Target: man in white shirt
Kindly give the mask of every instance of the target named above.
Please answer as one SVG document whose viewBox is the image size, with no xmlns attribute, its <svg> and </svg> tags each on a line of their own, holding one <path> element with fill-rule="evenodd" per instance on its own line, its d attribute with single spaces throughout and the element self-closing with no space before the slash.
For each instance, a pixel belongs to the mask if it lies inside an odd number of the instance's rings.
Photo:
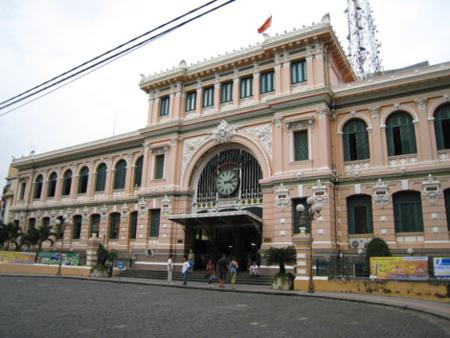
<svg viewBox="0 0 450 338">
<path fill-rule="evenodd" d="M 167 276 L 167 280 L 169 285 L 173 285 L 172 279 L 173 267 L 173 255 L 169 256 L 167 264 L 167 271 L 168 275 Z"/>
<path fill-rule="evenodd" d="M 187 285 L 187 281 L 188 273 L 190 268 L 190 264 L 187 256 L 184 257 L 185 260 L 182 266 L 182 270 L 181 271 L 183 275 L 183 285 L 185 286 Z"/>
</svg>

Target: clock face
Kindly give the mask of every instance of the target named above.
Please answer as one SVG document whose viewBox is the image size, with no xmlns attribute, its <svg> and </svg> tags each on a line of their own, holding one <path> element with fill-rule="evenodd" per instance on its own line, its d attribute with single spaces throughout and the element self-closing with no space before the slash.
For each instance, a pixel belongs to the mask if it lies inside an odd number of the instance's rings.
<svg viewBox="0 0 450 338">
<path fill-rule="evenodd" d="M 233 170 L 229 169 L 225 170 L 224 170 L 219 173 L 216 179 L 216 187 L 218 192 L 222 195 L 230 195 L 236 191 L 239 185 L 239 178 L 237 172 Z"/>
</svg>

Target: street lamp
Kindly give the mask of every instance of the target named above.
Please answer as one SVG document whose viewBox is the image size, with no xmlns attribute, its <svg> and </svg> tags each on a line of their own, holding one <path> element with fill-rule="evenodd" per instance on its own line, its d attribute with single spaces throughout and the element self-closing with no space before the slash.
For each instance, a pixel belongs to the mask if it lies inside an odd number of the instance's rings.
<svg viewBox="0 0 450 338">
<path fill-rule="evenodd" d="M 308 293 L 314 293 L 313 272 L 313 265 L 312 244 L 313 240 L 312 235 L 312 221 L 317 218 L 321 216 L 322 204 L 318 202 L 314 196 L 307 197 L 308 211 L 307 215 L 305 215 L 305 207 L 303 204 L 299 204 L 296 206 L 296 210 L 299 214 L 300 230 L 301 234 L 306 232 L 306 225 L 308 221 L 310 225 L 309 234 L 309 241 L 308 239 L 309 247 L 309 276 Z"/>
<path fill-rule="evenodd" d="M 68 218 L 63 216 L 63 220 L 62 223 L 60 219 L 56 219 L 55 221 L 55 225 L 57 226 L 60 225 L 62 226 L 61 231 L 62 235 L 61 239 L 61 243 L 59 257 L 58 268 L 56 276 L 61 276 L 62 258 L 62 254 L 64 242 L 64 239 L 65 225 L 70 226 L 70 221 L 68 221 Z"/>
</svg>

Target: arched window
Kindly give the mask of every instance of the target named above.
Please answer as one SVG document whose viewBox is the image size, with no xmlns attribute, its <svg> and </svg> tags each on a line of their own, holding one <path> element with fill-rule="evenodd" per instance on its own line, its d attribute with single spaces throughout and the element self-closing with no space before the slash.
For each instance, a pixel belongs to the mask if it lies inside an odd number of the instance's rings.
<svg viewBox="0 0 450 338">
<path fill-rule="evenodd" d="M 136 239 L 137 228 L 137 224 L 138 214 L 136 211 L 130 213 L 130 238 L 132 239 Z"/>
<path fill-rule="evenodd" d="M 43 177 L 42 175 L 38 175 L 35 181 L 34 193 L 34 197 L 35 199 L 39 199 L 41 197 L 43 182 Z"/>
<path fill-rule="evenodd" d="M 51 226 L 50 225 L 50 218 L 48 217 L 43 217 L 42 220 L 42 226 L 47 227 Z"/>
<path fill-rule="evenodd" d="M 421 199 L 420 193 L 415 191 L 403 191 L 394 194 L 393 197 L 394 210 L 394 214 L 395 232 L 423 232 L 423 221 Z"/>
<path fill-rule="evenodd" d="M 116 164 L 115 168 L 114 185 L 114 189 L 124 189 L 125 187 L 126 173 L 126 162 L 125 160 L 121 160 Z"/>
<path fill-rule="evenodd" d="M 47 197 L 55 197 L 57 181 L 57 176 L 56 172 L 52 172 L 50 176 L 49 177 L 48 188 L 47 193 Z"/>
<path fill-rule="evenodd" d="M 79 178 L 78 189 L 78 193 L 82 194 L 87 192 L 87 188 L 89 175 L 89 168 L 85 166 L 80 170 Z"/>
<path fill-rule="evenodd" d="M 450 149 L 450 104 L 446 104 L 439 107 L 436 111 L 434 117 L 435 130 L 437 147 L 438 150 L 446 149 Z"/>
<path fill-rule="evenodd" d="M 95 235 L 98 239 L 99 234 L 100 222 L 100 215 L 98 214 L 92 214 L 90 218 L 89 239 L 90 238 L 95 234 Z"/>
<path fill-rule="evenodd" d="M 445 206 L 447 222 L 447 227 L 450 232 L 450 188 L 445 190 L 444 189 Z"/>
<path fill-rule="evenodd" d="M 386 121 L 386 132 L 388 151 L 388 156 L 402 155 L 407 154 L 416 153 L 416 143 L 414 126 L 412 121 L 412 117 L 408 113 L 401 111 L 394 113 L 390 115 Z"/>
<path fill-rule="evenodd" d="M 103 191 L 105 190 L 106 178 L 106 173 L 107 169 L 106 164 L 102 163 L 97 167 L 96 182 L 96 186 L 95 191 L 98 192 Z"/>
<path fill-rule="evenodd" d="M 82 217 L 81 215 L 77 215 L 73 217 L 73 231 L 72 236 L 73 234 L 73 239 L 80 239 L 82 223 Z"/>
<path fill-rule="evenodd" d="M 60 222 L 56 222 L 56 230 L 57 240 L 59 240 L 63 238 L 64 232 L 63 234 L 64 224 L 64 217 L 62 216 L 58 216 L 57 219 Z"/>
<path fill-rule="evenodd" d="M 347 208 L 348 230 L 348 234 L 367 234 L 373 232 L 373 222 L 372 213 L 371 196 L 365 195 L 359 194 L 361 195 L 354 195 L 347 198 Z"/>
<path fill-rule="evenodd" d="M 110 216 L 110 225 L 109 238 L 112 239 L 118 239 L 119 235 L 120 225 L 120 213 L 112 213 Z"/>
<path fill-rule="evenodd" d="M 34 218 L 30 218 L 28 221 L 28 229 L 35 228 L 36 224 L 36 219 Z"/>
<path fill-rule="evenodd" d="M 142 156 L 138 158 L 135 164 L 134 177 L 134 187 L 140 187 L 142 182 L 142 178 L 143 162 L 143 158 Z"/>
<path fill-rule="evenodd" d="M 62 195 L 70 195 L 72 180 L 72 172 L 70 169 L 66 171 L 63 176 L 63 182 Z"/>
<path fill-rule="evenodd" d="M 368 159 L 370 157 L 369 152 L 369 145 L 367 127 L 366 123 L 360 119 L 352 119 L 346 123 L 343 128 L 344 155 L 344 161 L 351 161 Z"/>
</svg>

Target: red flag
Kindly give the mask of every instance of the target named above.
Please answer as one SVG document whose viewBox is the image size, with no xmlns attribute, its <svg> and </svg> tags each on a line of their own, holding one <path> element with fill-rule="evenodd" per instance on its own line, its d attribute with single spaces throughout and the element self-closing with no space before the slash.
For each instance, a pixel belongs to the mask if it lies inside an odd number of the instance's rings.
<svg viewBox="0 0 450 338">
<path fill-rule="evenodd" d="M 272 20 L 272 16 L 270 16 L 263 24 L 259 29 L 258 27 L 258 33 L 262 33 L 266 31 L 271 25 Z"/>
</svg>

